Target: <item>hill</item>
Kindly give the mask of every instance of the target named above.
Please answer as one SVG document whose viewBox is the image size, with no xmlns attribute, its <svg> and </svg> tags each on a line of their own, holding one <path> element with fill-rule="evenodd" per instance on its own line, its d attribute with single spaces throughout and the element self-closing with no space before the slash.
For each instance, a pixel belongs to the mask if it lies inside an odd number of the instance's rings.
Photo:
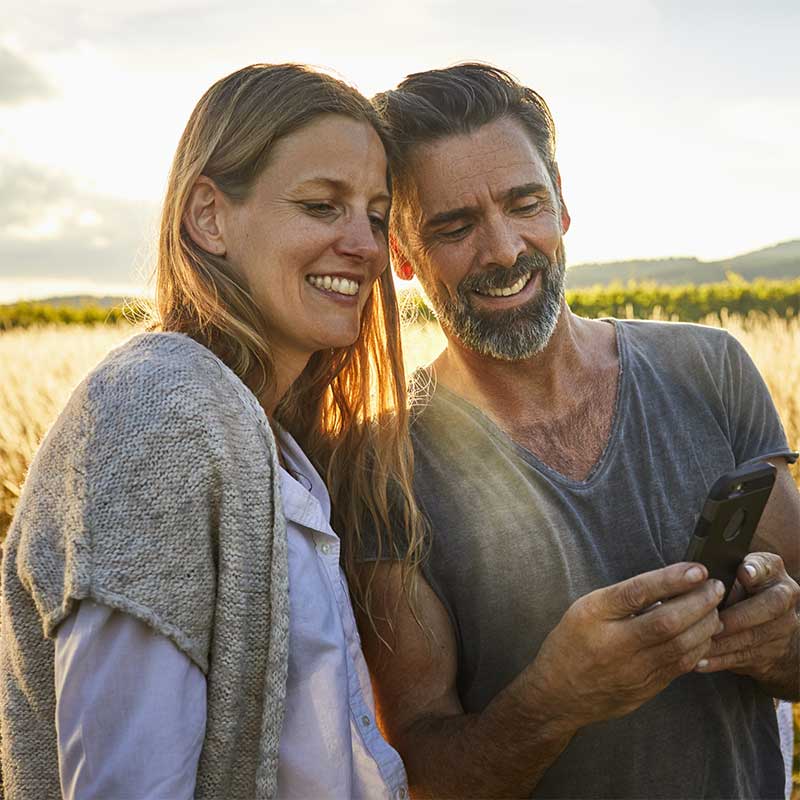
<svg viewBox="0 0 800 800">
<path fill-rule="evenodd" d="M 121 306 L 125 303 L 128 298 L 117 296 L 70 295 L 68 296 L 56 296 L 44 298 L 40 300 L 30 301 L 35 304 L 63 308 L 85 309 L 90 307 L 108 309 Z"/>
<path fill-rule="evenodd" d="M 567 287 L 571 289 L 590 286 L 633 281 L 672 285 L 717 283 L 725 281 L 727 272 L 734 272 L 749 281 L 759 278 L 774 280 L 786 280 L 800 277 L 800 240 L 792 240 L 725 260 L 706 262 L 691 257 L 582 264 L 571 267 L 567 270 Z"/>
</svg>

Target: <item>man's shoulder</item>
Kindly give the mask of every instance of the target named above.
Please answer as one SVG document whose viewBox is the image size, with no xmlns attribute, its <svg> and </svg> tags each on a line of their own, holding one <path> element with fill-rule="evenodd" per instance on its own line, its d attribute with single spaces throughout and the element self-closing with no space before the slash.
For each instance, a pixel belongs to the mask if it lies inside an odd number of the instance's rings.
<svg viewBox="0 0 800 800">
<path fill-rule="evenodd" d="M 673 367 L 677 369 L 704 367 L 716 374 L 724 363 L 733 338 L 728 332 L 721 328 L 693 323 L 640 320 L 615 320 L 623 345 L 634 361 L 643 361 L 651 365 L 666 368 Z"/>
<path fill-rule="evenodd" d="M 671 321 L 618 319 L 613 323 L 620 327 L 624 333 L 630 340 L 657 348 L 672 348 L 676 345 L 694 346 L 700 349 L 708 348 L 715 349 L 725 346 L 730 336 L 724 329 L 703 324 Z"/>
</svg>

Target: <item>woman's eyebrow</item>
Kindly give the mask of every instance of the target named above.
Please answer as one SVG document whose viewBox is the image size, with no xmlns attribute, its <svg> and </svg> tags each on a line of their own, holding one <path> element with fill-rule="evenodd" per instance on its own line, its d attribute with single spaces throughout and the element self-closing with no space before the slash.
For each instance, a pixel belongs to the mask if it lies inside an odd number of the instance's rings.
<svg viewBox="0 0 800 800">
<path fill-rule="evenodd" d="M 320 176 L 308 179 L 298 184 L 294 187 L 294 191 L 299 191 L 319 189 L 327 189 L 342 194 L 346 194 L 352 191 L 352 187 L 348 182 L 332 178 Z M 380 191 L 370 199 L 391 202 L 391 196 L 385 191 Z"/>
</svg>

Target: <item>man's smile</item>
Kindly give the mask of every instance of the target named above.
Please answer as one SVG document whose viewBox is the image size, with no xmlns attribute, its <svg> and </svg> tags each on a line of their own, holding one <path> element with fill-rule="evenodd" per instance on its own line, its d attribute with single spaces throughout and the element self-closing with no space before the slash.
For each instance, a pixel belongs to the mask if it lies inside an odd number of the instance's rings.
<svg viewBox="0 0 800 800">
<path fill-rule="evenodd" d="M 510 286 L 495 288 L 486 287 L 479 290 L 475 288 L 470 291 L 470 305 L 477 311 L 482 311 L 511 309 L 525 304 L 534 298 L 542 285 L 542 277 L 544 270 L 536 269 L 523 276 Z"/>
<path fill-rule="evenodd" d="M 482 295 L 496 297 L 504 297 L 516 295 L 527 285 L 531 278 L 532 273 L 528 273 L 520 278 L 510 286 L 499 288 L 474 289 L 475 292 Z"/>
</svg>

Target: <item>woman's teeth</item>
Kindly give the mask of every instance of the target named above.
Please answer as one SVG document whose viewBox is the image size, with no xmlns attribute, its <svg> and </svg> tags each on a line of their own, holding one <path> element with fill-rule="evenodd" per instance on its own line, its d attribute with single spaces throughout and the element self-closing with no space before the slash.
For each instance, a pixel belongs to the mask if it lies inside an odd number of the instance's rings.
<svg viewBox="0 0 800 800">
<path fill-rule="evenodd" d="M 352 296 L 357 294 L 360 286 L 358 282 L 344 278 L 327 276 L 309 275 L 305 278 L 313 287 L 327 291 Z"/>
<path fill-rule="evenodd" d="M 487 295 L 497 297 L 505 297 L 517 294 L 526 286 L 533 273 L 529 273 L 521 278 L 514 284 L 512 286 L 500 288 L 490 288 L 478 291 L 479 294 Z"/>
</svg>

